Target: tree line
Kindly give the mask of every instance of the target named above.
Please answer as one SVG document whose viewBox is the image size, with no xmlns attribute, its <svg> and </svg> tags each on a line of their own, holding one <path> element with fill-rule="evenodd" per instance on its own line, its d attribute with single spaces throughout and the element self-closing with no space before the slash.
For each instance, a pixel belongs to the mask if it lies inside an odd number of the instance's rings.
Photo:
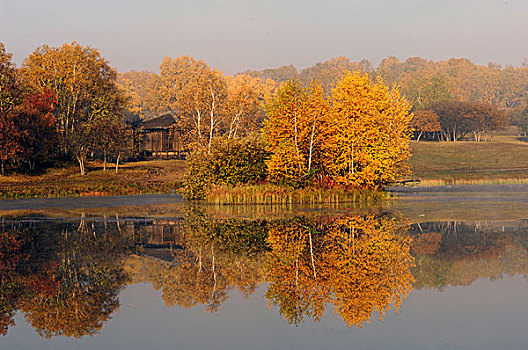
<svg viewBox="0 0 528 350">
<path fill-rule="evenodd" d="M 440 126 L 432 130 L 418 118 L 413 122 L 416 132 L 415 139 L 424 136 L 432 139 L 453 140 L 453 133 L 456 140 L 468 135 L 479 141 L 482 135 L 492 135 L 495 131 L 508 125 L 509 121 L 519 126 L 520 132 L 526 132 L 528 128 L 523 129 L 523 125 L 528 125 L 528 114 L 525 110 L 528 100 L 528 67 L 501 66 L 492 62 L 485 66 L 475 64 L 468 59 L 458 58 L 435 62 L 418 57 L 412 57 L 404 61 L 391 57 L 384 59 L 377 68 L 366 59 L 355 62 L 345 57 L 337 57 L 300 70 L 291 65 L 254 71 L 246 71 L 236 75 L 248 80 L 252 78 L 266 82 L 268 92 L 276 90 L 281 84 L 291 80 L 299 82 L 303 87 L 309 87 L 314 80 L 320 84 L 324 94 L 330 95 L 337 81 L 341 79 L 346 71 L 368 73 L 373 77 L 379 77 L 389 86 L 399 85 L 402 94 L 411 103 L 413 112 L 440 109 L 440 105 L 451 105 L 450 109 L 460 113 L 446 117 L 436 112 Z M 160 67 L 160 74 L 134 71 L 118 75 L 120 84 L 128 90 L 135 106 L 129 111 L 147 118 L 175 108 L 177 104 L 171 104 L 174 95 L 166 92 L 174 89 L 175 80 L 170 78 L 177 72 L 181 75 L 184 70 L 181 61 L 192 59 L 186 56 L 175 59 L 165 58 Z M 453 118 L 459 118 L 458 124 L 465 124 L 462 128 L 454 129 Z"/>
<path fill-rule="evenodd" d="M 528 64 L 523 64 L 520 68 L 509 65 L 504 67 L 491 61 L 488 65 L 478 65 L 465 58 L 453 58 L 436 62 L 419 57 L 411 57 L 402 62 L 393 55 L 382 60 L 376 68 L 369 60 L 353 61 L 345 57 L 336 57 L 324 62 L 317 63 L 313 66 L 300 70 L 290 65 L 256 71 L 246 71 L 245 73 L 253 76 L 272 79 L 278 83 L 291 79 L 300 81 L 307 85 L 313 80 L 320 82 L 325 92 L 330 93 L 336 80 L 341 78 L 345 71 L 359 71 L 381 77 L 386 84 L 391 85 L 396 84 L 401 87 L 402 93 L 413 105 L 415 110 L 420 110 L 434 102 L 445 100 L 454 100 L 490 103 L 501 108 L 513 108 L 524 107 L 528 101 Z"/>
<path fill-rule="evenodd" d="M 394 57 L 387 58 L 376 68 L 368 61 L 353 62 L 342 56 L 299 71 L 292 66 L 246 72 L 230 76 L 208 66 L 204 61 L 187 56 L 163 58 L 159 73 L 139 72 L 118 73 L 96 49 L 73 42 L 59 47 L 40 46 L 17 68 L 0 42 L 0 159 L 2 175 L 6 168 L 34 171 L 52 160 L 77 160 L 81 174 L 86 172 L 85 161 L 91 157 L 100 158 L 106 166 L 106 159 L 116 160 L 116 170 L 121 158 L 136 151 L 129 122 L 134 117 L 146 120 L 165 112 L 174 114 L 188 149 L 203 150 L 210 154 L 216 138 L 234 140 L 262 133 L 274 160 L 267 163 L 275 172 L 271 177 L 292 183 L 324 173 L 343 178 L 364 170 L 373 173 L 377 183 L 390 179 L 394 174 L 386 164 L 401 164 L 407 158 L 404 144 L 409 135 L 405 130 L 411 122 L 417 139 L 428 138 L 455 141 L 471 135 L 477 141 L 508 125 L 508 115 L 517 116 L 519 126 L 525 125 L 522 118 L 528 95 L 528 68 L 501 67 L 495 64 L 479 66 L 464 58 L 435 62 L 411 57 L 402 63 Z M 388 100 L 400 109 L 393 115 L 402 122 L 397 122 L 397 131 L 381 127 Z M 391 141 L 379 135 L 395 135 L 395 131 L 403 136 L 390 145 L 380 143 Z M 361 97 L 361 84 L 379 95 Z M 370 142 L 377 142 L 378 148 L 367 142 L 360 146 L 368 133 Z M 346 72 L 359 72 L 355 79 L 347 78 Z M 355 102 L 346 98 L 347 94 L 357 94 Z M 352 135 L 353 143 L 344 135 L 344 129 Z M 363 103 L 359 108 L 351 108 L 351 103 Z M 414 112 L 414 119 L 410 120 L 410 112 Z"/>
</svg>

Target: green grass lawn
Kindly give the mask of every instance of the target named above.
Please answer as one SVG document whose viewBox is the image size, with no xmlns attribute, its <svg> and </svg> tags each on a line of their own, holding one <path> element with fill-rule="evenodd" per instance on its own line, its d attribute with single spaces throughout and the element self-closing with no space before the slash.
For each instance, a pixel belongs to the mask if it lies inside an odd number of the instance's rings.
<svg viewBox="0 0 528 350">
<path fill-rule="evenodd" d="M 454 183 L 521 183 L 528 182 L 528 143 L 518 140 L 515 135 L 499 135 L 494 138 L 493 142 L 481 142 L 477 143 L 472 141 L 448 142 L 442 142 L 410 141 L 412 157 L 410 162 L 415 175 L 422 180 L 423 184 L 432 184 L 437 182 Z"/>
</svg>

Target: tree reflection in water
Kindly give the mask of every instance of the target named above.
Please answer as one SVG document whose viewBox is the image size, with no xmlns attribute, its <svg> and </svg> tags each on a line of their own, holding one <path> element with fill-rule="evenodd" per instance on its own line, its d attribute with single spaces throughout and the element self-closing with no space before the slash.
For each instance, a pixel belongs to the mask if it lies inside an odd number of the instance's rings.
<svg viewBox="0 0 528 350">
<path fill-rule="evenodd" d="M 333 304 L 335 310 L 348 325 L 359 327 L 377 313 L 381 319 L 392 305 L 397 308 L 412 289 L 413 278 L 410 270 L 414 260 L 410 253 L 411 239 L 405 232 L 405 228 L 396 220 L 377 215 L 339 217 L 323 220 L 296 219 L 276 225 L 269 230 L 268 241 L 270 249 L 266 266 L 266 273 L 269 286 L 266 296 L 271 304 L 278 305 L 281 313 L 289 323 L 298 324 L 307 316 L 317 321 L 323 316 L 327 303 Z"/>
<path fill-rule="evenodd" d="M 478 278 L 494 278 L 528 272 L 528 225 L 508 228 L 464 223 L 447 222 L 406 224 L 405 220 L 395 219 L 388 214 L 361 213 L 333 216 L 306 216 L 272 220 L 212 219 L 197 208 L 187 208 L 184 217 L 166 219 L 138 218 L 107 220 L 99 218 L 83 218 L 75 220 L 54 220 L 50 218 L 4 218 L 0 225 L 0 332 L 5 335 L 13 323 L 17 309 L 43 337 L 62 336 L 81 337 L 97 333 L 119 306 L 119 292 L 129 282 L 148 282 L 161 291 L 166 306 L 191 307 L 202 304 L 207 312 L 217 312 L 234 288 L 247 297 L 266 282 L 269 305 L 275 306 L 288 322 L 297 325 L 305 319 L 321 320 L 329 305 L 350 326 L 359 327 L 377 316 L 382 319 L 391 307 L 398 308 L 413 288 L 443 288 L 448 285 L 468 285 Z"/>
<path fill-rule="evenodd" d="M 3 225 L 0 237 L 0 277 L 1 281 L 0 298 L 0 318 L 2 334 L 6 335 L 8 327 L 14 325 L 13 317 L 16 309 L 20 310 L 28 321 L 41 336 L 48 337 L 60 335 L 77 338 L 97 333 L 115 310 L 119 307 L 118 293 L 128 279 L 119 262 L 119 257 L 124 251 L 126 243 L 117 226 L 96 227 L 82 219 L 78 222 L 49 221 L 37 222 L 14 221 Z"/>
</svg>

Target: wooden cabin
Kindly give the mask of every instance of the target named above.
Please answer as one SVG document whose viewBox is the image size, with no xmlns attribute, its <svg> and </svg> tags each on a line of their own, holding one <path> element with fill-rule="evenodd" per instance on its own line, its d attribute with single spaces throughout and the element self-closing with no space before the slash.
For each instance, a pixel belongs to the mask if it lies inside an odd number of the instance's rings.
<svg viewBox="0 0 528 350">
<path fill-rule="evenodd" d="M 185 153 L 182 136 L 182 131 L 173 115 L 169 114 L 164 114 L 164 115 L 151 119 L 140 124 L 138 128 L 139 146 L 139 150 L 142 156 L 156 158 L 181 158 L 185 157 Z"/>
</svg>

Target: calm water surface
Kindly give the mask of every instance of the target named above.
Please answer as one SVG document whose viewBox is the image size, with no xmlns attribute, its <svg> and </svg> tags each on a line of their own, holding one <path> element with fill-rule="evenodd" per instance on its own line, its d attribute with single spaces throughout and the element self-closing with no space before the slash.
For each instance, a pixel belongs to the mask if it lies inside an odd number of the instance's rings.
<svg viewBox="0 0 528 350">
<path fill-rule="evenodd" d="M 185 205 L 176 196 L 93 200 L 86 203 L 52 202 L 51 209 L 31 201 L 9 208 L 5 201 L 0 207 L 0 297 L 0 349 L 380 349 L 526 349 L 528 345 L 528 251 L 528 186 L 439 189 L 399 192 L 396 199 L 366 209 L 349 206 L 289 208 L 261 207 L 202 207 Z"/>
</svg>

